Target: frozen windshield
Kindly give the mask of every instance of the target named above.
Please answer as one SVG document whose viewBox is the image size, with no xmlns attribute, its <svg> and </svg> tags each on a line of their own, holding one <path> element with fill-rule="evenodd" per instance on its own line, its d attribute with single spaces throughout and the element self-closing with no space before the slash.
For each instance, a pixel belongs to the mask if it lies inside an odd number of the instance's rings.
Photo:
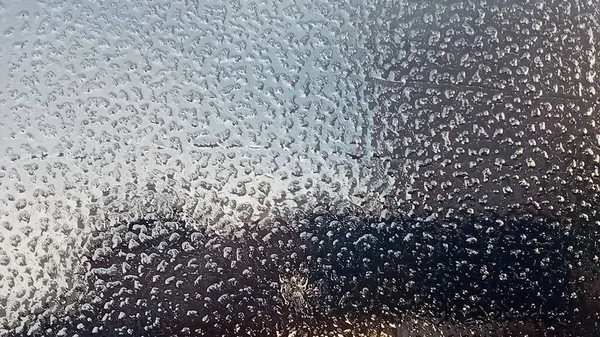
<svg viewBox="0 0 600 337">
<path fill-rule="evenodd" d="M 438 336 L 442 335 L 541 336 L 592 336 L 600 332 L 599 197 L 600 143 L 596 49 L 598 6 L 594 1 L 382 1 L 193 0 L 63 1 L 0 1 L 0 336 Z"/>
</svg>

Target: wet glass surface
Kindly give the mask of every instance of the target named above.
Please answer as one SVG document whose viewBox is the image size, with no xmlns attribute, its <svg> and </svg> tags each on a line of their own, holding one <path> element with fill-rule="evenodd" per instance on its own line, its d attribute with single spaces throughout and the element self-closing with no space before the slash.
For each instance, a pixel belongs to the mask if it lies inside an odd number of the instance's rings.
<svg viewBox="0 0 600 337">
<path fill-rule="evenodd" d="M 0 2 L 0 336 L 594 336 L 600 334 L 599 126 L 596 51 L 600 5 L 593 1 L 153 1 L 25 1 Z"/>
</svg>

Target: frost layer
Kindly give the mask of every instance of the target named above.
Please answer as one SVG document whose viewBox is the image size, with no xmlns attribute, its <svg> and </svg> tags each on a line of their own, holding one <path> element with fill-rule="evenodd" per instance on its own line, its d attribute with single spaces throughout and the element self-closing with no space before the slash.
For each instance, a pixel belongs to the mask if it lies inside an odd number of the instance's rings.
<svg viewBox="0 0 600 337">
<path fill-rule="evenodd" d="M 361 58 L 355 55 L 362 43 L 348 6 L 336 2 L 144 1 L 119 2 L 65 1 L 36 2 L 24 1 L 2 4 L 0 30 L 0 154 L 0 276 L 0 325 L 10 324 L 24 311 L 36 311 L 72 289 L 70 274 L 78 267 L 78 250 L 85 246 L 86 234 L 93 229 L 106 229 L 115 218 L 140 218 L 157 211 L 166 214 L 179 210 L 207 225 L 223 226 L 237 219 L 256 220 L 271 213 L 284 214 L 290 209 L 307 208 L 317 199 L 360 201 L 370 190 L 371 173 L 362 163 L 371 143 L 366 140 L 373 121 L 363 106 Z"/>
</svg>

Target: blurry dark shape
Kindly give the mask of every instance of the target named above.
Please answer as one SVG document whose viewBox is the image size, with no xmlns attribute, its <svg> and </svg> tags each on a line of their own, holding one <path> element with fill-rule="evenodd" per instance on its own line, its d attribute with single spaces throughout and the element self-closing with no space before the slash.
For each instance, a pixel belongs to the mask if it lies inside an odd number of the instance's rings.
<svg viewBox="0 0 600 337">
<path fill-rule="evenodd" d="M 327 213 L 300 217 L 287 221 L 276 221 L 266 227 L 248 223 L 232 234 L 193 230 L 183 221 L 152 220 L 123 225 L 100 237 L 89 263 L 87 304 L 82 303 L 80 310 L 67 316 L 46 320 L 34 336 L 59 336 L 63 334 L 85 336 L 275 336 L 279 333 L 293 333 L 297 336 L 315 336 L 337 334 L 348 336 L 368 336 L 383 328 L 389 333 L 412 317 L 422 322 L 437 322 L 451 326 L 451 330 L 487 329 L 495 336 L 525 336 L 525 332 L 538 336 L 578 336 L 595 331 L 597 322 L 584 322 L 582 315 L 592 315 L 596 301 L 582 304 L 571 299 L 573 274 L 568 265 L 576 261 L 570 248 L 573 243 L 569 236 L 562 233 L 560 223 L 542 218 L 512 216 L 494 219 L 470 215 L 441 221 L 424 222 L 395 217 L 386 220 L 368 219 L 350 215 L 335 215 Z M 432 323 L 429 328 L 397 328 L 397 333 L 410 336 L 418 329 L 425 335 L 435 333 Z M 591 295 L 593 283 L 583 282 L 586 294 Z M 296 280 L 294 292 L 285 282 Z"/>
</svg>

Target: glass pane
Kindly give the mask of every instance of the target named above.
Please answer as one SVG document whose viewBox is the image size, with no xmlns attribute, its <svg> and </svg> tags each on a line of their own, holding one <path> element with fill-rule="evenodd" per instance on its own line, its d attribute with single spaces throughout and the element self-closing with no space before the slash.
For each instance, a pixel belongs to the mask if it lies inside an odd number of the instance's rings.
<svg viewBox="0 0 600 337">
<path fill-rule="evenodd" d="M 594 1 L 467 1 L 243 0 L 43 1 L 1 1 L 0 7 L 0 336 L 509 336 L 592 336 L 600 334 L 599 117 L 596 55 L 598 4 Z"/>
</svg>

